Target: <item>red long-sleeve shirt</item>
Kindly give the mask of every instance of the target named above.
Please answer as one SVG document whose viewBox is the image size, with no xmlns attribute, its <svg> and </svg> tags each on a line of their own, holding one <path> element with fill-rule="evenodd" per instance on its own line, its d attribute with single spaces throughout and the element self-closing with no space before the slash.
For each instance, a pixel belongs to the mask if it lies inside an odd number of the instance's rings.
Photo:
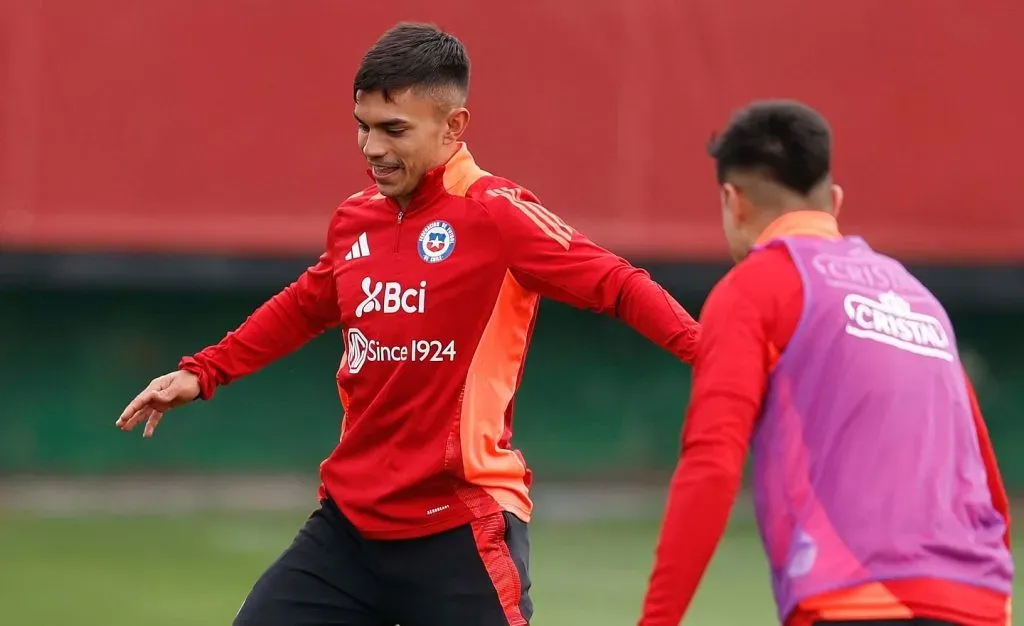
<svg viewBox="0 0 1024 626">
<path fill-rule="evenodd" d="M 341 325 L 346 347 L 336 378 L 344 412 L 341 441 L 321 466 L 322 496 L 330 496 L 363 533 L 378 538 L 413 537 L 441 531 L 498 510 L 508 510 L 528 521 L 532 508 L 528 492 L 530 474 L 521 454 L 511 446 L 514 395 L 519 385 L 539 300 L 542 296 L 621 319 L 656 344 L 689 362 L 696 351 L 698 324 L 642 270 L 594 244 L 540 204 L 529 190 L 479 169 L 465 145 L 449 162 L 426 175 L 410 204 L 403 210 L 372 186 L 343 202 L 330 222 L 326 250 L 317 263 L 220 342 L 181 362 L 180 367 L 199 374 L 203 398 L 211 398 L 216 387 L 253 372 L 294 350 L 324 330 Z M 281 419 L 303 419 L 301 398 L 295 398 L 295 414 Z"/>
<path fill-rule="evenodd" d="M 774 362 L 790 340 L 803 310 L 803 290 L 800 274 L 783 246 L 756 252 L 735 267 L 710 294 L 701 316 L 702 339 L 693 374 L 693 389 L 683 434 L 683 454 L 674 474 L 640 626 L 678 626 L 726 526 L 728 515 L 739 489 L 748 447 Z M 906 580 L 870 585 L 805 601 L 787 623 L 791 626 L 808 626 L 818 619 L 851 620 L 899 618 L 914 615 L 972 626 L 1005 625 L 1008 599 L 995 593 L 965 585 L 933 580 Z M 762 241 L 784 235 L 839 236 L 833 217 L 819 212 L 794 212 L 781 217 L 762 235 Z M 968 381 L 970 399 L 994 505 L 1009 523 L 1009 506 L 978 403 Z"/>
</svg>

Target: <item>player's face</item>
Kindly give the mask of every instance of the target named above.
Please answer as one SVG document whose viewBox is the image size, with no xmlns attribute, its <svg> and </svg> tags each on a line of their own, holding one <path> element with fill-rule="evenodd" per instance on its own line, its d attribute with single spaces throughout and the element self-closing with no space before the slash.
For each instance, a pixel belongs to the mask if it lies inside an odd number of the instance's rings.
<svg viewBox="0 0 1024 626">
<path fill-rule="evenodd" d="M 414 90 L 391 94 L 391 101 L 386 100 L 380 92 L 358 92 L 354 113 L 358 126 L 358 143 L 372 170 L 373 176 L 382 195 L 395 198 L 403 207 L 407 203 L 426 172 L 444 163 L 452 154 L 453 146 L 461 136 L 468 121 L 468 112 L 463 108 L 448 111 L 435 99 Z"/>
</svg>

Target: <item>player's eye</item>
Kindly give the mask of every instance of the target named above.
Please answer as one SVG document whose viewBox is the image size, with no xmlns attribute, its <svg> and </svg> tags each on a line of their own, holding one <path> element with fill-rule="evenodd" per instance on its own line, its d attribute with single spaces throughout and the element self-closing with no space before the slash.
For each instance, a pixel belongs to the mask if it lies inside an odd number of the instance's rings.
<svg viewBox="0 0 1024 626">
<path fill-rule="evenodd" d="M 405 133 L 405 129 L 397 128 L 390 128 L 386 131 L 389 136 L 396 137 L 400 137 Z"/>
<path fill-rule="evenodd" d="M 359 122 L 358 127 L 358 128 L 361 133 L 367 133 L 369 132 L 369 128 L 366 124 L 360 123 Z"/>
</svg>

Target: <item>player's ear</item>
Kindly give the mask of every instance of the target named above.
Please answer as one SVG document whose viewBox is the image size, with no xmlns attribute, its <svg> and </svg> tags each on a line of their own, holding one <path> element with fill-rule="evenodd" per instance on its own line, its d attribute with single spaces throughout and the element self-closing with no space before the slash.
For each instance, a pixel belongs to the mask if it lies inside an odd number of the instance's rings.
<svg viewBox="0 0 1024 626">
<path fill-rule="evenodd" d="M 464 107 L 458 107 L 449 112 L 446 117 L 447 127 L 444 137 L 444 143 L 447 145 L 460 141 L 467 128 L 470 118 L 469 110 Z"/>
<path fill-rule="evenodd" d="M 836 184 L 833 184 L 831 189 L 832 193 L 832 201 L 833 209 L 832 213 L 834 217 L 838 218 L 844 199 L 844 191 L 842 187 Z"/>
</svg>

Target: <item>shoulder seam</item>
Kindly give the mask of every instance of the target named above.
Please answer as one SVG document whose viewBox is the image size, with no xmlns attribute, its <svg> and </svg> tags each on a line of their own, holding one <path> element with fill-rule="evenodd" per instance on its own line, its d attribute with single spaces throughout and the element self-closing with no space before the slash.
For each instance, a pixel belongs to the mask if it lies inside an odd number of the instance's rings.
<svg viewBox="0 0 1024 626">
<path fill-rule="evenodd" d="M 483 171 L 483 174 L 476 179 L 468 186 L 464 197 L 480 201 L 486 194 L 489 184 L 498 178 L 489 172 Z"/>
</svg>

